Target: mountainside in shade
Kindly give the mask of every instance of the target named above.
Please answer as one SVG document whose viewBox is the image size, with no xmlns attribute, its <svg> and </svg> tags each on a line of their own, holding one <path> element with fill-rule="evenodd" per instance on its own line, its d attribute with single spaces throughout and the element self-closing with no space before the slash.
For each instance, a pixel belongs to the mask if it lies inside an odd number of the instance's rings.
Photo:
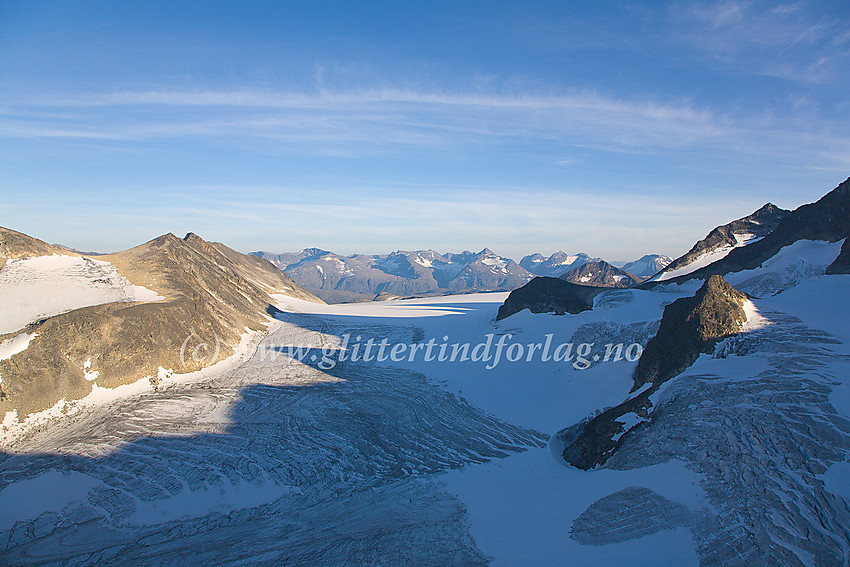
<svg viewBox="0 0 850 567">
<path fill-rule="evenodd" d="M 827 274 L 850 274 L 850 237 L 846 237 L 840 250 L 839 255 L 827 268 L 825 272 Z"/>
<path fill-rule="evenodd" d="M 718 341 L 739 332 L 748 319 L 744 310 L 745 295 L 732 287 L 718 274 L 709 278 L 693 297 L 678 299 L 665 308 L 657 334 L 647 344 L 634 371 L 632 396 L 621 404 L 575 426 L 561 436 L 561 440 L 567 442 L 562 456 L 571 465 L 586 470 L 604 463 L 614 452 L 623 433 L 635 425 L 647 419 L 652 408 L 651 397 L 663 383 L 682 372 L 695 362 L 700 354 L 713 352 Z"/>
<path fill-rule="evenodd" d="M 667 256 L 658 254 L 648 254 L 635 261 L 627 263 L 621 267 L 622 270 L 641 278 L 645 279 L 655 275 L 671 263 L 673 259 Z"/>
<path fill-rule="evenodd" d="M 128 250 L 96 259 L 72 258 L 72 279 L 61 256 L 47 258 L 47 270 L 42 259 L 17 260 L 0 270 L 0 292 L 7 307 L 33 305 L 33 314 L 42 312 L 37 303 L 50 300 L 32 293 L 49 284 L 53 273 L 78 287 L 98 288 L 107 284 L 99 274 L 124 281 L 137 294 L 116 299 L 97 297 L 87 305 L 49 306 L 48 316 L 31 320 L 26 327 L 0 337 L 5 346 L 21 340 L 23 348 L 0 362 L 4 398 L 0 403 L 0 416 L 14 410 L 20 420 L 30 413 L 49 408 L 61 400 L 78 400 L 92 392 L 92 386 L 112 388 L 149 376 L 156 377 L 160 367 L 180 372 L 194 371 L 231 355 L 246 330 L 264 330 L 274 310 L 271 294 L 280 294 L 310 301 L 320 301 L 265 260 L 236 252 L 219 243 L 210 243 L 191 233 L 182 240 L 170 233 Z M 204 343 L 203 352 L 192 349 Z M 72 294 L 73 288 L 57 292 Z"/>
<path fill-rule="evenodd" d="M 525 285 L 513 291 L 499 308 L 496 320 L 500 320 L 528 308 L 533 313 L 551 313 L 562 314 L 569 313 L 576 314 L 593 308 L 593 297 L 606 290 L 604 288 L 585 286 L 572 283 L 558 278 L 544 277 L 536 277 Z"/>
<path fill-rule="evenodd" d="M 487 248 L 478 253 L 441 254 L 432 250 L 400 251 L 385 255 L 362 255 L 343 256 L 316 249 L 308 249 L 298 253 L 274 255 L 257 251 L 253 255 L 268 259 L 289 275 L 300 285 L 331 302 L 370 300 L 382 293 L 390 294 L 398 297 L 515 289 L 530 280 L 534 276 L 508 258 L 500 257 Z"/>
<path fill-rule="evenodd" d="M 588 286 L 614 288 L 624 288 L 631 287 L 637 284 L 642 280 L 629 273 L 603 261 L 588 262 L 560 276 L 561 279 L 577 284 Z"/>
<path fill-rule="evenodd" d="M 40 240 L 16 231 L 2 227 L 0 227 L 0 267 L 4 266 L 7 260 L 25 257 L 32 257 L 45 256 L 57 253 L 69 253 L 61 247 L 52 245 Z"/>
<path fill-rule="evenodd" d="M 597 261 L 602 260 L 599 258 L 592 258 L 584 253 L 580 253 L 573 255 L 569 255 L 562 251 L 558 251 L 547 258 L 538 253 L 533 254 L 523 257 L 518 264 L 534 275 L 543 276 L 557 277 L 571 270 L 588 262 Z"/>
<path fill-rule="evenodd" d="M 650 287 L 658 283 L 679 283 L 695 278 L 705 279 L 710 275 L 744 271 L 756 268 L 779 253 L 782 248 L 803 240 L 837 242 L 850 236 L 850 177 L 815 203 L 800 206 L 792 212 L 784 214 L 774 229 L 762 237 L 743 246 L 733 248 L 715 260 L 690 271 L 696 264 L 686 267 L 683 273 L 670 270 L 670 265 L 660 276 L 642 284 Z M 768 211 L 765 217 L 769 220 L 781 213 Z M 764 211 L 768 205 L 759 210 Z"/>
<path fill-rule="evenodd" d="M 685 254 L 669 263 L 663 270 L 651 280 L 655 281 L 663 281 L 692 272 L 727 255 L 731 250 L 755 242 L 773 231 L 790 211 L 779 208 L 772 204 L 768 203 L 750 215 L 715 228 L 703 239 L 699 241 Z"/>
</svg>

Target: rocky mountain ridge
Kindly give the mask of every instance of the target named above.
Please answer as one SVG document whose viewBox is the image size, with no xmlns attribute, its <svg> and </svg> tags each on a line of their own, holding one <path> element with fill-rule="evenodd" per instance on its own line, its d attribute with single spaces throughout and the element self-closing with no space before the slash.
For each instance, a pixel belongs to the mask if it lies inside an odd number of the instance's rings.
<svg viewBox="0 0 850 567">
<path fill-rule="evenodd" d="M 265 260 L 236 252 L 219 243 L 207 242 L 191 232 L 183 240 L 169 233 L 126 251 L 97 257 L 98 263 L 114 266 L 122 277 L 159 295 L 160 300 L 145 302 L 112 302 L 77 308 L 32 322 L 25 328 L 0 338 L 5 343 L 25 335 L 28 346 L 0 362 L 4 399 L 0 400 L 0 413 L 17 412 L 18 418 L 49 408 L 61 400 L 76 400 L 90 394 L 94 379 L 99 387 L 113 388 L 136 381 L 146 376 L 157 377 L 160 367 L 180 372 L 197 370 L 229 356 L 247 330 L 258 331 L 266 328 L 274 310 L 272 294 L 281 294 L 309 301 L 320 301 Z M 190 351 L 203 343 L 203 356 L 186 356 L 187 340 Z M 13 281 L 3 293 L 14 303 L 16 290 Z M 52 251 L 38 245 L 28 255 Z M 97 280 L 79 285 L 99 285 Z"/>
<path fill-rule="evenodd" d="M 814 203 L 803 205 L 788 213 L 769 204 L 758 211 L 764 211 L 760 225 L 746 225 L 752 228 L 756 226 L 770 226 L 769 221 L 781 217 L 772 230 L 742 246 L 731 248 L 728 253 L 708 264 L 683 274 L 661 280 L 658 276 L 640 286 L 651 287 L 660 283 L 681 283 L 695 278 L 704 280 L 711 275 L 742 271 L 756 268 L 779 252 L 782 248 L 801 240 L 837 242 L 850 236 L 850 177 Z M 668 275 L 674 276 L 671 272 L 672 263 L 660 276 Z M 844 260 L 835 259 L 839 263 Z"/>
<path fill-rule="evenodd" d="M 653 276 L 668 266 L 674 260 L 668 256 L 657 254 L 648 254 L 635 261 L 624 264 L 621 269 L 640 278 L 645 279 Z"/>
<path fill-rule="evenodd" d="M 672 261 L 653 277 L 654 281 L 666 280 L 686 272 L 695 270 L 707 262 L 712 262 L 721 258 L 731 250 L 758 241 L 774 230 L 782 219 L 791 212 L 777 207 L 771 203 L 767 203 L 755 212 L 749 215 L 714 228 L 706 237 L 696 242 L 688 252 Z"/>
</svg>

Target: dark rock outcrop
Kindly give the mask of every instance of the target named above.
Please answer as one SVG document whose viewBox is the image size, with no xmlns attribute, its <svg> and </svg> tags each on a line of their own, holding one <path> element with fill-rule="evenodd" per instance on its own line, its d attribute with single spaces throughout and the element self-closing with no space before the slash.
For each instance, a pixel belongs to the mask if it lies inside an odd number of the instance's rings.
<svg viewBox="0 0 850 567">
<path fill-rule="evenodd" d="M 533 313 L 546 313 L 553 312 L 557 314 L 571 313 L 573 314 L 592 309 L 594 297 L 606 289 L 601 288 L 579 285 L 556 278 L 546 277 L 536 277 L 525 285 L 511 292 L 503 305 L 499 308 L 497 319 L 503 319 L 527 308 Z"/>
<path fill-rule="evenodd" d="M 377 294 L 372 301 L 390 301 L 400 299 L 400 297 L 396 295 L 390 293 L 386 291 L 382 291 Z"/>
<path fill-rule="evenodd" d="M 636 366 L 633 377 L 633 392 L 649 381 L 657 386 L 688 368 L 703 353 L 711 353 L 719 340 L 738 332 L 747 319 L 742 306 L 747 296 L 736 290 L 719 275 L 714 275 L 708 279 L 693 297 L 679 299 L 665 307 L 657 335 L 650 340 Z"/>
<path fill-rule="evenodd" d="M 718 341 L 739 332 L 747 317 L 742 307 L 747 296 L 731 287 L 719 274 L 709 278 L 693 297 L 679 299 L 665 308 L 657 334 L 647 344 L 635 369 L 633 393 L 649 383 L 640 393 L 561 434 L 568 442 L 563 452 L 563 458 L 577 468 L 588 469 L 604 463 L 617 448 L 620 436 L 627 431 L 628 424 L 648 420 L 652 404 L 649 398 L 663 383 L 682 372 L 695 362 L 700 354 L 713 352 Z"/>
<path fill-rule="evenodd" d="M 604 261 L 595 261 L 586 263 L 560 276 L 560 279 L 576 284 L 595 287 L 618 288 L 627 288 L 636 285 L 643 280 Z"/>
<path fill-rule="evenodd" d="M 836 259 L 826 270 L 826 274 L 850 274 L 850 234 L 845 239 L 840 250 L 839 256 Z"/>
</svg>

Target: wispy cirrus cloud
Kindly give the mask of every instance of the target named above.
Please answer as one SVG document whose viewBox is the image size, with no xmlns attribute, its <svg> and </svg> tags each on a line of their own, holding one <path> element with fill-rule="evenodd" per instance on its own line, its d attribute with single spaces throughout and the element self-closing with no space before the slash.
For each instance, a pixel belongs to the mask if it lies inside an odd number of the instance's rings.
<svg viewBox="0 0 850 567">
<path fill-rule="evenodd" d="M 6 103 L 0 114 L 0 137 L 155 144 L 172 140 L 198 140 L 204 143 L 256 144 L 273 153 L 275 147 L 306 153 L 356 155 L 423 150 L 450 152 L 462 148 L 505 148 L 534 145 L 556 153 L 568 148 L 637 154 L 655 154 L 684 151 L 733 152 L 774 157 L 807 155 L 819 167 L 846 167 L 843 155 L 849 141 L 828 122 L 808 113 L 803 120 L 790 116 L 721 113 L 686 100 L 663 101 L 637 97 L 628 99 L 586 90 L 559 95 L 515 95 L 421 91 L 399 88 L 376 88 L 371 90 L 306 93 L 285 93 L 250 89 L 209 91 L 156 90 L 99 93 L 61 97 L 40 97 Z M 572 163 L 571 158 L 553 157 L 551 163 Z"/>
<path fill-rule="evenodd" d="M 752 0 L 721 0 L 707 3 L 678 3 L 671 6 L 670 16 L 674 36 L 677 40 L 742 71 L 805 83 L 828 83 L 842 78 L 850 61 L 850 35 L 846 29 L 847 21 L 825 16 L 816 4 L 803 0 L 791 3 L 776 4 Z"/>
</svg>

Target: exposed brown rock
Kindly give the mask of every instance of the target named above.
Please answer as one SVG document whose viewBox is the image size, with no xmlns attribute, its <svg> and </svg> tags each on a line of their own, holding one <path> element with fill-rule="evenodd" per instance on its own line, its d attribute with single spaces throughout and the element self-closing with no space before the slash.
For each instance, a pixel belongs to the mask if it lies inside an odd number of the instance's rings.
<svg viewBox="0 0 850 567">
<path fill-rule="evenodd" d="M 13 230 L 2 227 L 0 227 L 0 269 L 5 264 L 7 260 L 28 257 L 35 257 L 49 255 L 56 253 L 75 255 L 62 248 L 47 243 L 43 241 Z"/>
<path fill-rule="evenodd" d="M 98 372 L 97 384 L 102 387 L 114 387 L 135 381 L 145 376 L 156 376 L 159 366 L 181 373 L 196 370 L 230 356 L 245 329 L 258 330 L 264 329 L 274 309 L 270 294 L 278 293 L 316 302 L 321 302 L 267 261 L 236 252 L 219 243 L 210 243 L 191 233 L 183 240 L 170 233 L 127 251 L 98 257 L 115 265 L 120 274 L 135 284 L 151 288 L 166 299 L 151 303 L 114 303 L 78 309 L 31 324 L 26 331 L 39 334 L 26 350 L 0 363 L 5 399 L 0 400 L 0 415 L 15 409 L 19 417 L 51 407 L 61 399 L 78 399 L 91 392 L 92 384 L 84 378 L 83 366 L 90 357 L 92 370 Z"/>
</svg>

